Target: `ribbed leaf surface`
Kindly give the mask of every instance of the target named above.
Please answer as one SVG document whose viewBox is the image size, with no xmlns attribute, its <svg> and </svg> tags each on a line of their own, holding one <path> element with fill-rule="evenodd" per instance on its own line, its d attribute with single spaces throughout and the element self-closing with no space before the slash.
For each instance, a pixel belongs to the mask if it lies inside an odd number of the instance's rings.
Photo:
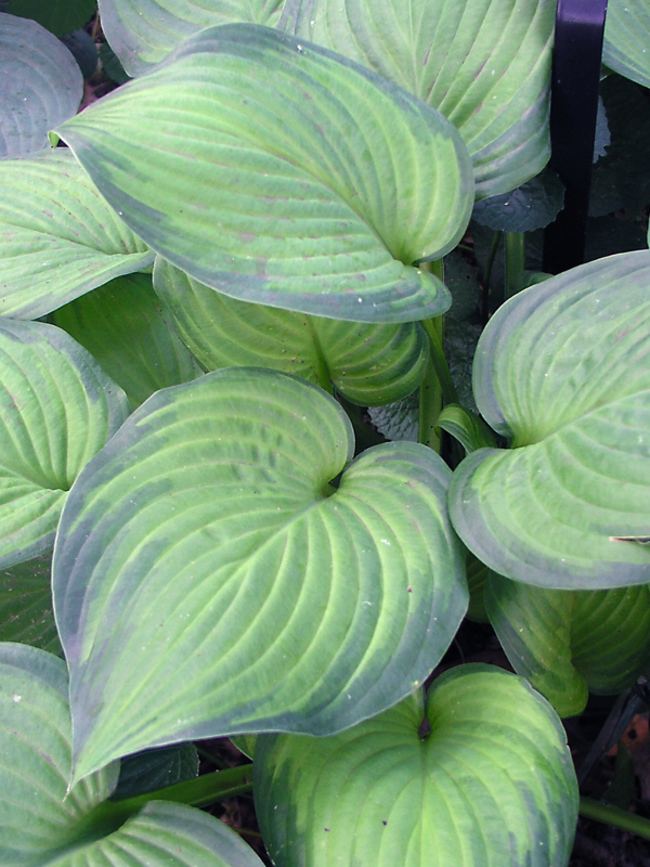
<svg viewBox="0 0 650 867">
<path fill-rule="evenodd" d="M 3 867 L 185 867 L 261 867 L 261 862 L 249 847 L 219 821 L 198 810 L 178 804 L 153 801 L 125 821 L 106 801 L 116 787 L 119 767 L 116 763 L 94 774 L 67 791 L 71 762 L 71 730 L 65 662 L 39 650 L 19 644 L 1 643 L 0 648 L 0 856 Z"/>
<path fill-rule="evenodd" d="M 67 692 L 67 672 L 63 661 L 43 651 L 20 644 L 1 643 L 0 650 L 0 858 L 3 865 L 36 865 L 48 863 L 47 854 L 65 846 L 74 835 L 74 828 L 91 809 L 110 795 L 117 781 L 118 766 L 113 765 L 89 777 L 66 794 L 70 771 L 71 751 L 71 731 Z"/>
<path fill-rule="evenodd" d="M 56 149 L 25 159 L 3 162 L 0 178 L 0 314 L 25 319 L 38 318 L 117 276 L 146 268 L 153 263 L 153 253 L 133 234 L 99 194 L 87 175 L 68 150 Z"/>
<path fill-rule="evenodd" d="M 650 57 L 648 51 L 650 39 L 650 9 L 644 0 L 609 0 L 608 4 L 603 47 L 603 63 L 620 74 L 646 87 L 650 87 Z"/>
<path fill-rule="evenodd" d="M 125 395 L 106 375 L 82 347 L 60 329 L 41 323 L 27 323 L 0 319 L 0 569 L 36 556 L 52 546 L 56 527 L 64 501 L 75 477 L 125 419 L 128 414 Z"/>
<path fill-rule="evenodd" d="M 276 867 L 330 867 L 353 864 L 357 867 L 450 867 L 500 867 L 516 865 L 564 867 L 568 862 L 577 814 L 577 785 L 563 729 L 551 707 L 521 679 L 494 667 L 473 665 L 457 668 L 439 678 L 430 690 L 424 711 L 420 692 L 383 714 L 335 737 L 314 739 L 287 735 L 260 736 L 255 749 L 254 776 L 257 812 L 267 848 Z M 431 733 L 423 739 L 419 730 L 425 713 Z"/>
<path fill-rule="evenodd" d="M 477 196 L 482 198 L 511 191 L 541 171 L 550 155 L 548 115 L 552 40 L 556 6 L 555 0 L 298 0 L 286 7 L 287 29 L 364 64 L 442 112 L 458 127 L 473 158 Z"/>
<path fill-rule="evenodd" d="M 524 291 L 500 308 L 481 336 L 474 365 L 474 391 L 481 414 L 494 429 L 512 440 L 512 450 L 481 449 L 468 456 L 456 471 L 449 492 L 453 523 L 470 550 L 499 574 L 527 583 L 562 589 L 602 589 L 650 581 L 650 549 L 633 540 L 649 534 L 650 518 L 650 253 L 641 250 L 589 263 Z"/>
<path fill-rule="evenodd" d="M 77 482 L 62 517 L 53 566 L 55 613 L 70 670 L 78 779 L 116 757 L 154 745 L 226 734 L 276 729 L 330 734 L 392 705 L 428 675 L 448 646 L 467 605 L 463 556 L 447 520 L 444 503 L 449 471 L 437 455 L 414 443 L 387 444 L 369 450 L 343 470 L 352 453 L 351 427 L 340 407 L 319 389 L 295 378 L 261 369 L 230 368 L 154 395 L 132 416 Z M 344 470 L 338 490 L 328 483 Z"/>
<path fill-rule="evenodd" d="M 191 0 L 100 0 L 99 5 L 103 31 L 126 71 L 133 77 L 143 74 L 165 57 L 186 38 L 197 31 L 208 26 L 240 22 L 257 24 L 273 27 L 278 23 L 285 0 L 212 0 L 208 3 Z"/>
<path fill-rule="evenodd" d="M 182 342 L 169 315 L 154 292 L 150 275 L 134 274 L 119 277 L 102 287 L 84 295 L 56 311 L 52 317 L 55 324 L 67 331 L 89 351 L 107 373 L 125 390 L 132 408 L 136 407 L 157 390 L 196 378 L 202 371 L 190 352 Z"/>
<path fill-rule="evenodd" d="M 455 246 L 466 226 L 473 197 L 471 166 L 463 140 L 442 115 L 372 73 L 320 48 L 255 25 L 227 25 L 207 29 L 191 37 L 152 73 L 125 85 L 60 128 L 61 133 L 110 203 L 133 229 L 161 255 L 199 281 L 239 299 L 334 318 L 373 322 L 404 322 L 436 315 L 449 307 L 449 294 L 440 281 L 411 265 L 425 258 L 438 258 Z"/>
<path fill-rule="evenodd" d="M 648 585 L 604 591 L 561 591 L 525 585 L 491 574 L 485 593 L 485 601 L 490 620 L 511 663 L 517 672 L 526 677 L 553 705 L 562 717 L 580 714 L 585 707 L 589 691 L 599 694 L 616 694 L 630 687 L 650 662 L 650 589 Z"/>
<path fill-rule="evenodd" d="M 83 78 L 75 59 L 62 42 L 34 21 L 0 12 L 0 80 L 2 84 L 0 91 L 0 158 L 12 157 L 36 152 L 48 147 L 47 133 L 54 126 L 75 115 L 83 94 Z"/>
<path fill-rule="evenodd" d="M 206 369 L 213 370 L 232 365 L 267 367 L 298 375 L 331 391 L 332 384 L 348 399 L 367 406 L 390 403 L 413 393 L 423 376 L 428 356 L 426 335 L 416 323 L 391 324 L 355 323 L 316 317 L 238 301 L 204 286 L 158 257 L 154 273 L 154 284 L 158 293 L 172 312 L 183 339 Z"/>
<path fill-rule="evenodd" d="M 59 655 L 61 650 L 56 631 L 53 613 L 51 590 L 51 556 L 46 554 L 24 563 L 18 564 L 0 572 L 0 641 L 20 642 L 36 646 Z"/>
</svg>

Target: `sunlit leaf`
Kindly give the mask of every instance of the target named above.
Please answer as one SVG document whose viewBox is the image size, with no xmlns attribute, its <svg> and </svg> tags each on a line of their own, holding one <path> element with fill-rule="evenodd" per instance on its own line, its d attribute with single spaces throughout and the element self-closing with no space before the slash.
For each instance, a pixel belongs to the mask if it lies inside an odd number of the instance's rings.
<svg viewBox="0 0 650 867">
<path fill-rule="evenodd" d="M 448 647 L 467 605 L 462 549 L 449 526 L 444 502 L 450 472 L 438 456 L 416 443 L 389 443 L 368 450 L 348 466 L 353 447 L 349 421 L 337 403 L 321 390 L 297 378 L 262 369 L 228 368 L 154 395 L 137 410 L 78 479 L 61 520 L 53 564 L 54 611 L 71 673 L 77 779 L 118 756 L 175 741 L 279 729 L 323 733 L 338 731 L 395 703 L 426 677 Z M 329 483 L 342 473 L 337 489 Z"/>
<path fill-rule="evenodd" d="M 465 230 L 474 194 L 469 154 L 455 128 L 439 113 L 369 71 L 323 49 L 255 25 L 226 25 L 207 29 L 190 38 L 150 74 L 124 85 L 58 129 L 100 190 L 129 226 L 161 255 L 195 279 L 237 299 L 331 318 L 370 322 L 405 322 L 440 314 L 449 307 L 449 293 L 435 276 L 412 266 L 424 259 L 438 259 L 455 246 Z"/>
<path fill-rule="evenodd" d="M 410 867 L 498 867 L 517 865 L 565 867 L 569 860 L 578 806 L 577 784 L 564 732 L 554 711 L 524 680 L 495 667 L 473 665 L 456 668 L 435 681 L 425 703 L 420 692 L 385 713 L 334 737 L 314 738 L 286 735 L 260 735 L 255 749 L 254 778 L 257 813 L 270 856 L 277 867 L 394 867 L 401 864 Z M 423 719 L 427 721 L 431 733 L 421 735 Z"/>
</svg>

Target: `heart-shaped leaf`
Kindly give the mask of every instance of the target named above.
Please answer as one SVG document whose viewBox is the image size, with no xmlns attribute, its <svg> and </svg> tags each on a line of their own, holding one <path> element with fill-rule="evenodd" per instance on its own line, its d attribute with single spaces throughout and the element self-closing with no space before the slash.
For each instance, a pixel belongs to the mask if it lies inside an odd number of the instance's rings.
<svg viewBox="0 0 650 867">
<path fill-rule="evenodd" d="M 526 677 L 553 705 L 562 717 L 582 713 L 589 693 L 615 695 L 631 686 L 650 664 L 650 585 L 600 591 L 566 591 L 535 587 L 512 581 L 492 573 L 487 583 L 485 601 L 489 618 L 510 661 L 517 672 Z"/>
<path fill-rule="evenodd" d="M 11 157 L 38 152 L 48 147 L 48 130 L 75 115 L 83 94 L 83 78 L 74 57 L 61 41 L 34 21 L 0 12 L 0 78 L 2 85 L 0 92 L 0 157 Z"/>
<path fill-rule="evenodd" d="M 648 43 L 650 39 L 650 10 L 645 0 L 609 0 L 608 4 L 603 46 L 603 63 L 620 74 L 646 87 L 650 87 L 650 58 L 648 54 Z"/>
<path fill-rule="evenodd" d="M 450 472 L 438 456 L 416 443 L 385 444 L 368 450 L 345 469 L 354 449 L 349 421 L 337 403 L 318 388 L 296 378 L 262 369 L 229 368 L 156 394 L 136 411 L 77 481 L 61 520 L 53 564 L 54 612 L 70 669 L 78 779 L 118 756 L 165 743 L 237 733 L 276 730 L 332 733 L 391 706 L 425 678 L 449 645 L 467 605 L 463 552 L 449 525 L 444 504 Z M 337 490 L 328 483 L 344 471 Z"/>
<path fill-rule="evenodd" d="M 99 194 L 87 175 L 66 149 L 56 149 L 25 159 L 3 162 L 0 184 L 0 314 L 17 318 L 38 318 L 117 276 L 144 269 L 153 263 L 153 253 L 133 234 Z"/>
<path fill-rule="evenodd" d="M 460 131 L 473 158 L 477 197 L 482 198 L 511 191 L 539 173 L 548 161 L 550 150 L 548 118 L 552 48 L 556 6 L 555 0 L 410 0 L 406 8 L 403 0 L 299 0 L 285 9 L 290 31 L 362 63 L 442 112 Z"/>
<path fill-rule="evenodd" d="M 18 564 L 0 572 L 0 641 L 5 642 L 9 641 L 29 644 L 60 655 L 61 650 L 56 631 L 52 605 L 51 586 L 51 554 L 46 554 L 24 563 Z"/>
<path fill-rule="evenodd" d="M 373 73 L 323 49 L 256 25 L 226 25 L 207 29 L 190 38 L 151 73 L 120 88 L 59 129 L 108 201 L 134 230 L 161 255 L 199 281 L 239 299 L 331 318 L 370 322 L 407 322 L 440 314 L 449 307 L 449 292 L 432 274 L 411 266 L 418 261 L 441 257 L 456 245 L 466 227 L 473 198 L 471 163 L 459 133 L 438 112 Z"/>
<path fill-rule="evenodd" d="M 116 763 L 90 776 L 67 792 L 71 761 L 71 729 L 66 668 L 64 662 L 40 650 L 22 645 L 6 643 L 0 645 L 0 850 L 3 867 L 100 867 L 118 864 L 122 867 L 262 867 L 262 862 L 228 827 L 205 813 L 183 805 L 159 801 L 150 803 L 134 813 L 106 800 L 115 789 L 119 767 Z"/>
<path fill-rule="evenodd" d="M 256 742 L 254 769 L 256 809 L 268 851 L 276 867 L 330 867 L 353 864 L 362 867 L 450 867 L 500 867 L 525 864 L 531 867 L 563 867 L 568 863 L 577 815 L 578 797 L 577 784 L 564 733 L 554 710 L 521 678 L 489 666 L 475 665 L 457 667 L 435 681 L 424 706 L 420 692 L 383 714 L 331 738 L 314 738 L 286 735 L 263 735 Z M 423 718 L 431 733 L 421 736 Z"/>
<path fill-rule="evenodd" d="M 650 252 L 646 251 L 617 255 L 582 266 L 520 292 L 497 311 L 480 338 L 474 366 L 473 383 L 477 404 L 486 422 L 511 441 L 511 450 L 481 449 L 468 456 L 455 471 L 450 491 L 450 509 L 454 525 L 466 545 L 495 572 L 526 583 L 562 589 L 605 589 L 650 581 L 650 549 L 624 538 L 649 535 L 650 520 Z"/>
<path fill-rule="evenodd" d="M 154 272 L 155 289 L 172 312 L 184 341 L 208 371 L 232 365 L 267 367 L 299 375 L 331 392 L 332 385 L 348 399 L 365 406 L 386 404 L 412 394 L 422 380 L 428 357 L 426 334 L 417 323 L 381 324 L 355 323 L 306 315 L 236 300 L 210 289 L 158 257 Z"/>
<path fill-rule="evenodd" d="M 203 372 L 177 333 L 169 315 L 154 292 L 150 275 L 133 274 L 119 277 L 102 287 L 84 295 L 56 311 L 52 318 L 55 324 L 64 329 L 88 350 L 110 376 L 125 390 L 132 408 L 137 407 L 156 390 L 193 379 Z"/>
<path fill-rule="evenodd" d="M 84 349 L 63 331 L 50 325 L 0 319 L 0 569 L 31 558 L 51 548 L 56 527 L 64 501 L 75 477 L 122 423 L 128 414 L 125 395 Z"/>
<path fill-rule="evenodd" d="M 138 0 L 137 5 L 131 0 L 100 0 L 99 5 L 103 31 L 126 71 L 133 77 L 146 73 L 185 39 L 197 31 L 209 26 L 240 22 L 257 24 L 273 27 L 278 24 L 286 0 L 211 0 L 208 4 L 194 0 L 184 0 L 171 3 L 166 0 Z"/>
</svg>

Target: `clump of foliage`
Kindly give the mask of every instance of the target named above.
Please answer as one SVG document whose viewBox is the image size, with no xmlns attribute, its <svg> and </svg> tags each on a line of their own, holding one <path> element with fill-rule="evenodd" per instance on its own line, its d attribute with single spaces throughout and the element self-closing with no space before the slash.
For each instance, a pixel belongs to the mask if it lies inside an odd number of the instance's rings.
<svg viewBox="0 0 650 867">
<path fill-rule="evenodd" d="M 264 843 L 276 865 L 566 865 L 580 807 L 577 781 L 560 716 L 581 714 L 589 693 L 612 695 L 628 689 L 650 664 L 650 252 L 633 248 L 554 276 L 539 273 L 537 234 L 562 207 L 562 186 L 549 171 L 549 91 L 556 4 L 550 0 L 413 0 L 317 0 L 99 2 L 103 34 L 131 80 L 77 115 L 83 78 L 69 51 L 16 0 L 0 17 L 0 69 L 10 83 L 0 119 L 0 661 L 0 850 L 3 865 L 254 866 L 259 856 L 199 807 L 252 784 Z M 603 214 L 631 205 L 609 181 L 639 163 L 622 151 L 623 103 L 650 82 L 648 61 L 637 43 L 649 34 L 641 0 L 611 4 L 604 59 L 614 71 L 604 83 L 595 195 Z M 469 610 L 471 617 L 490 620 L 517 674 L 487 665 L 460 665 L 425 686 Z M 254 757 L 253 766 L 198 777 L 193 740 L 229 735 Z M 458 249 L 469 228 L 490 292 L 487 300 Z M 388 442 L 363 426 L 368 406 Z M 152 749 L 163 747 L 167 772 L 161 777 Z M 506 302 L 499 306 L 498 271 L 503 266 Z"/>
</svg>

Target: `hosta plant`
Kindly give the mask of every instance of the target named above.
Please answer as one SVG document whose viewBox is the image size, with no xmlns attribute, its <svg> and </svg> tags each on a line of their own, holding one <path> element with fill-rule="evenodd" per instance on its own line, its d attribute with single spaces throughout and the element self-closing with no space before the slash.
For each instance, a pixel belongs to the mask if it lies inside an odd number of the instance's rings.
<svg viewBox="0 0 650 867">
<path fill-rule="evenodd" d="M 266 851 L 280 867 L 567 865 L 577 820 L 578 786 L 560 717 L 582 712 L 588 693 L 614 694 L 629 688 L 650 665 L 650 252 L 622 252 L 555 276 L 512 269 L 525 232 L 543 228 L 561 207 L 562 187 L 549 173 L 549 89 L 556 4 L 550 0 L 343 0 L 101 1 L 99 11 L 107 40 L 132 80 L 76 115 L 81 90 L 74 60 L 50 65 L 61 44 L 17 3 L 0 16 L 0 69 L 17 69 L 1 105 L 0 224 L 0 850 L 3 864 L 28 867 L 254 866 L 260 858 L 200 807 L 252 785 Z M 486 224 L 506 232 L 506 294 L 525 284 L 481 329 L 475 274 L 456 248 L 470 237 L 479 262 Z M 431 680 L 467 612 L 491 620 L 515 672 L 486 665 L 461 665 Z M 197 777 L 195 741 L 228 735 L 253 756 L 253 766 Z M 618 72 L 645 85 L 648 71 L 615 2 L 604 55 Z M 364 423 L 364 408 L 376 408 L 384 438 Z M 483 278 L 499 269 L 495 242 Z M 626 6 L 644 24 L 640 2 Z"/>
</svg>

